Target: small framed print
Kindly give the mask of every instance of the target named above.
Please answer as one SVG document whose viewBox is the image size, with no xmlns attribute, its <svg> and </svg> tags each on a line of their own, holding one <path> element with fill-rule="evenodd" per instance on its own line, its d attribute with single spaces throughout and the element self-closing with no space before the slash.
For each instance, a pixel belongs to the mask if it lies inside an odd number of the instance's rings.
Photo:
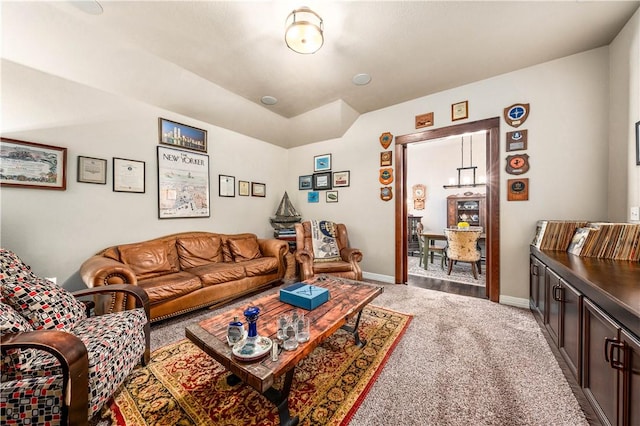
<svg viewBox="0 0 640 426">
<path fill-rule="evenodd" d="M 416 129 L 421 128 L 432 126 L 433 126 L 434 122 L 433 118 L 434 114 L 435 113 L 431 112 L 428 113 L 415 116 L 415 127 Z"/>
<path fill-rule="evenodd" d="M 380 153 L 380 165 L 381 167 L 386 166 L 392 166 L 392 156 L 393 152 L 391 151 L 384 151 Z"/>
<path fill-rule="evenodd" d="M 77 173 L 77 181 L 83 183 L 106 184 L 107 178 L 107 159 L 102 159 L 82 156 L 78 156 Z"/>
<path fill-rule="evenodd" d="M 460 120 L 468 118 L 468 101 L 464 101 L 456 103 L 451 105 L 451 117 L 452 121 Z"/>
<path fill-rule="evenodd" d="M 313 176 L 313 190 L 324 190 L 332 188 L 332 172 L 324 172 L 322 173 L 315 173 Z"/>
<path fill-rule="evenodd" d="M 333 179 L 332 186 L 335 187 L 348 187 L 350 184 L 350 171 L 342 171 L 338 172 L 333 172 Z"/>
<path fill-rule="evenodd" d="M 307 193 L 308 195 L 307 200 L 308 198 L 308 203 L 318 203 L 319 201 L 319 192 L 317 191 L 311 191 Z"/>
<path fill-rule="evenodd" d="M 314 172 L 319 172 L 324 171 L 331 170 L 331 154 L 326 154 L 322 155 L 314 156 Z"/>
<path fill-rule="evenodd" d="M 263 183 L 251 182 L 251 195 L 255 197 L 265 197 L 266 195 L 266 185 Z"/>
<path fill-rule="evenodd" d="M 219 175 L 219 197 L 235 197 L 235 177 L 231 176 L 223 175 Z"/>
<path fill-rule="evenodd" d="M 326 191 L 326 203 L 337 203 L 338 201 L 338 191 Z"/>
<path fill-rule="evenodd" d="M 171 121 L 163 118 L 159 118 L 159 143 L 168 145 L 172 145 L 179 148 L 184 148 L 205 153 L 207 152 L 207 131 L 190 126 Z"/>
<path fill-rule="evenodd" d="M 529 178 L 522 178 L 520 179 L 507 179 L 507 201 L 527 201 L 529 198 Z"/>
<path fill-rule="evenodd" d="M 312 184 L 312 175 L 302 175 L 304 176 L 299 176 L 299 190 L 308 190 L 312 189 L 313 185 Z"/>
<path fill-rule="evenodd" d="M 134 160 L 113 157 L 113 192 L 120 192 L 145 193 L 145 162 Z"/>
<path fill-rule="evenodd" d="M 249 196 L 250 194 L 250 182 L 246 181 L 239 181 L 238 184 L 238 195 L 241 196 Z"/>
</svg>

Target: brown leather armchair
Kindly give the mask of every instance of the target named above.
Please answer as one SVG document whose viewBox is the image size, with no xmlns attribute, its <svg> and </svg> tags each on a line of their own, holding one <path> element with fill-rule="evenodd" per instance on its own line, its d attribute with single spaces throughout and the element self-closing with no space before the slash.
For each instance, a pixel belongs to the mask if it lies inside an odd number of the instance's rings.
<svg viewBox="0 0 640 426">
<path fill-rule="evenodd" d="M 354 280 L 362 280 L 362 272 L 359 263 L 363 259 L 363 254 L 359 249 L 349 247 L 347 230 L 345 224 L 336 224 L 336 241 L 339 249 L 340 259 L 333 261 L 324 261 L 320 262 L 315 260 L 312 240 L 311 223 L 309 220 L 304 222 L 295 224 L 296 236 L 296 248 L 295 257 L 300 266 L 300 279 L 305 280 L 317 274 L 328 274 Z"/>
</svg>

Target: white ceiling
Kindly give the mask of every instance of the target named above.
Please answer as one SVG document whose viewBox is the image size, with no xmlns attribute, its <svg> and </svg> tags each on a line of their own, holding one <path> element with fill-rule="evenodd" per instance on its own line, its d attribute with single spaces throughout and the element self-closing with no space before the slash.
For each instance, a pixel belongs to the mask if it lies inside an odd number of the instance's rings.
<svg viewBox="0 0 640 426">
<path fill-rule="evenodd" d="M 101 1 L 102 15 L 86 14 L 68 2 L 2 2 L 2 59 L 106 91 L 122 95 L 288 148 L 341 136 L 360 114 L 572 54 L 609 44 L 639 6 L 639 1 L 503 1 L 499 2 L 417 1 L 413 2 L 363 1 L 259 1 Z M 286 48 L 283 35 L 285 18 L 294 8 L 305 4 L 324 18 L 325 44 L 315 55 L 300 55 Z M 365 86 L 356 86 L 350 81 L 356 73 L 370 73 L 372 82 Z M 264 94 L 278 98 L 277 105 L 266 107 L 259 102 Z"/>
</svg>

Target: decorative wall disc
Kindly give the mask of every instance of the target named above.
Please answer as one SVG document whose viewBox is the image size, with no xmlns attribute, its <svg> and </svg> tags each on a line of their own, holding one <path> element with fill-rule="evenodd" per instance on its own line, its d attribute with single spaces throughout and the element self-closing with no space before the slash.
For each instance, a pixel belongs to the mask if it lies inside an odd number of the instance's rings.
<svg viewBox="0 0 640 426">
<path fill-rule="evenodd" d="M 392 188 L 390 187 L 383 187 L 381 188 L 380 189 L 380 198 L 384 201 L 388 201 L 392 199 L 393 197 Z"/>
<path fill-rule="evenodd" d="M 382 133 L 379 139 L 381 144 L 384 149 L 387 149 L 390 145 L 393 139 L 393 135 L 389 132 L 384 132 L 386 133 Z"/>
<path fill-rule="evenodd" d="M 528 117 L 529 113 L 529 104 L 518 103 L 504 109 L 504 118 L 507 123 L 511 126 L 517 128 L 525 122 Z"/>
</svg>

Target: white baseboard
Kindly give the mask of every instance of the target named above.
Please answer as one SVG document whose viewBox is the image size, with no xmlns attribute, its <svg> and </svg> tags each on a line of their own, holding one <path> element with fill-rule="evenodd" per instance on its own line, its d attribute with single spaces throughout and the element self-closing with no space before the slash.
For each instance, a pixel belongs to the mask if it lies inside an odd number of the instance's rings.
<svg viewBox="0 0 640 426">
<path fill-rule="evenodd" d="M 365 278 L 373 280 L 392 284 L 395 283 L 395 277 L 386 275 L 372 273 L 366 272 L 363 271 L 363 278 Z"/>
<path fill-rule="evenodd" d="M 529 309 L 529 299 L 512 297 L 510 296 L 500 295 L 499 299 L 499 303 L 502 304 L 516 307 L 521 308 Z"/>
</svg>

